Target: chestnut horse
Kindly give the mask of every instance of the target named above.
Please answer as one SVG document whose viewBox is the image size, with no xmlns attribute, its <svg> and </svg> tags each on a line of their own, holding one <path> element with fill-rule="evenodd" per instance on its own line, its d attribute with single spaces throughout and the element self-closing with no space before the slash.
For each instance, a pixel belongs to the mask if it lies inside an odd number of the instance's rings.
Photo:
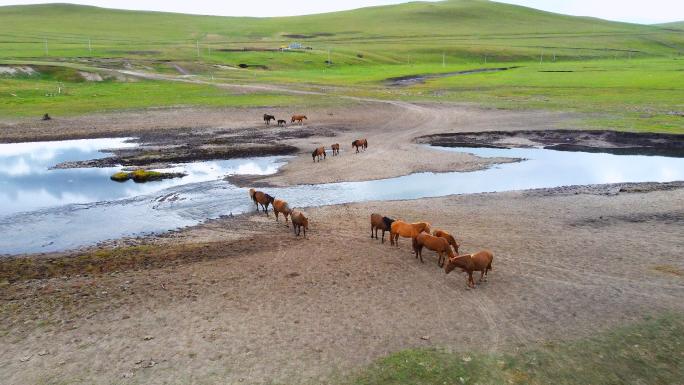
<svg viewBox="0 0 684 385">
<path fill-rule="evenodd" d="M 326 158 L 326 154 L 325 147 L 319 147 L 312 152 L 312 158 L 315 163 L 317 158 L 319 163 L 322 156 L 324 160 Z"/>
<path fill-rule="evenodd" d="M 304 115 L 293 115 L 291 118 L 291 123 L 295 123 L 296 121 L 303 125 L 303 120 L 307 120 L 308 118 Z"/>
<path fill-rule="evenodd" d="M 475 288 L 475 284 L 473 278 L 473 271 L 481 271 L 479 282 L 487 281 L 487 275 L 489 270 L 492 270 L 493 255 L 491 251 L 485 250 L 473 254 L 467 254 L 450 258 L 444 268 L 446 274 L 448 274 L 457 267 L 468 274 L 467 285 L 470 288 Z"/>
<path fill-rule="evenodd" d="M 332 153 L 333 156 L 339 155 L 339 150 L 340 146 L 339 143 L 336 143 L 331 145 Z"/>
<path fill-rule="evenodd" d="M 420 233 L 417 237 L 413 238 L 413 248 L 416 254 L 416 258 L 420 258 L 420 262 L 423 263 L 422 252 L 423 246 L 430 250 L 437 252 L 439 257 L 438 262 L 438 267 L 443 267 L 447 256 L 452 259 L 455 256 L 449 243 L 445 238 L 431 235 L 428 233 Z"/>
<path fill-rule="evenodd" d="M 430 224 L 426 222 L 419 222 L 410 224 L 401 220 L 396 220 L 391 224 L 390 235 L 390 239 L 391 245 L 395 245 L 395 243 L 398 248 L 398 240 L 400 236 L 407 238 L 414 238 L 418 236 L 421 232 L 430 232 Z"/>
<path fill-rule="evenodd" d="M 263 117 L 264 122 L 268 125 L 270 125 L 270 121 L 272 120 L 276 120 L 275 116 L 267 114 L 264 114 Z"/>
<path fill-rule="evenodd" d="M 293 230 L 296 235 L 299 236 L 303 227 L 304 230 L 304 236 L 306 236 L 306 232 L 308 229 L 308 220 L 302 211 L 295 210 L 291 210 L 291 218 L 293 225 Z"/>
<path fill-rule="evenodd" d="M 284 216 L 286 221 L 286 225 L 289 227 L 288 221 L 288 217 L 292 211 L 289 207 L 288 203 L 286 201 L 278 199 L 273 200 L 273 210 L 275 214 L 276 220 L 277 222 L 279 217 L 279 213 L 282 213 Z"/>
<path fill-rule="evenodd" d="M 256 206 L 256 210 L 259 211 L 259 205 L 260 203 L 264 211 L 268 216 L 268 206 L 274 202 L 274 198 L 266 193 L 252 189 L 250 189 L 249 192 L 250 196 L 254 202 Z"/>
<path fill-rule="evenodd" d="M 377 234 L 378 230 L 382 230 L 382 243 L 384 243 L 384 238 L 385 232 L 391 230 L 391 226 L 394 221 L 394 219 L 387 217 L 381 215 L 376 213 L 372 213 L 370 218 L 371 228 L 371 238 L 379 239 Z"/>
<path fill-rule="evenodd" d="M 356 153 L 359 153 L 359 148 L 361 148 L 365 151 L 367 149 L 368 145 L 367 139 L 363 138 L 365 139 L 358 139 L 352 142 L 352 147 L 356 147 Z"/>
<path fill-rule="evenodd" d="M 434 230 L 433 234 L 434 236 L 443 238 L 447 240 L 449 244 L 453 247 L 455 254 L 458 255 L 459 251 L 459 246 L 453 236 L 447 232 L 442 230 Z M 442 267 L 442 265 L 439 266 Z"/>
</svg>

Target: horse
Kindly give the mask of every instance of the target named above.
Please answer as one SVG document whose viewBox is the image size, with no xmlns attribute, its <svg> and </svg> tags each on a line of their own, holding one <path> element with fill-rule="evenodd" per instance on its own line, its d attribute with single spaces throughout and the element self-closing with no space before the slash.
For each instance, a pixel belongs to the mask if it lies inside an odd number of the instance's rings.
<svg viewBox="0 0 684 385">
<path fill-rule="evenodd" d="M 284 216 L 286 221 L 286 225 L 289 227 L 288 221 L 288 217 L 291 213 L 292 210 L 290 209 L 288 204 L 285 200 L 275 199 L 273 203 L 273 210 L 275 214 L 276 220 L 277 222 L 279 217 L 279 213 L 282 213 Z"/>
<path fill-rule="evenodd" d="M 467 285 L 468 288 L 475 288 L 475 284 L 473 278 L 473 271 L 481 271 L 479 282 L 486 282 L 488 271 L 493 269 L 492 268 L 493 255 L 491 251 L 484 250 L 473 254 L 467 254 L 450 258 L 444 268 L 446 274 L 448 274 L 457 267 L 458 267 L 468 274 Z"/>
<path fill-rule="evenodd" d="M 395 243 L 398 248 L 398 240 L 399 236 L 407 238 L 414 238 L 418 236 L 421 232 L 430 232 L 430 224 L 426 222 L 408 223 L 401 220 L 395 220 L 391 225 L 390 235 L 390 239 L 391 245 L 395 245 Z"/>
<path fill-rule="evenodd" d="M 359 153 L 359 148 L 361 148 L 365 151 L 367 149 L 368 145 L 367 139 L 363 138 L 365 139 L 358 139 L 353 141 L 352 143 L 352 147 L 356 147 L 356 153 Z"/>
<path fill-rule="evenodd" d="M 286 126 L 286 120 L 279 119 L 278 121 L 277 119 L 277 125 L 280 126 Z"/>
<path fill-rule="evenodd" d="M 455 239 L 452 235 L 445 231 L 441 230 L 434 230 L 433 235 L 436 237 L 440 237 L 446 239 L 448 242 L 453 248 L 456 255 L 458 255 L 459 251 L 459 246 Z M 440 267 L 442 267 L 441 264 Z"/>
<path fill-rule="evenodd" d="M 259 211 L 259 205 L 260 203 L 265 213 L 268 215 L 268 206 L 274 202 L 274 198 L 271 196 L 263 192 L 254 190 L 255 189 L 250 189 L 250 195 L 256 206 L 256 210 Z"/>
<path fill-rule="evenodd" d="M 296 121 L 303 125 L 303 120 L 308 120 L 308 118 L 304 115 L 293 115 L 291 118 L 291 123 L 295 123 Z"/>
<path fill-rule="evenodd" d="M 312 153 L 312 158 L 315 163 L 317 158 L 320 163 L 320 159 L 322 156 L 325 160 L 326 158 L 326 154 L 325 147 L 318 147 L 320 148 L 316 148 Z"/>
<path fill-rule="evenodd" d="M 331 147 L 333 156 L 339 155 L 339 147 L 340 149 L 339 143 L 334 143 L 336 144 L 332 144 Z"/>
<path fill-rule="evenodd" d="M 276 120 L 275 116 L 267 114 L 264 114 L 263 117 L 264 122 L 268 125 L 270 125 L 270 121 L 272 120 Z"/>
<path fill-rule="evenodd" d="M 387 217 L 381 215 L 376 213 L 372 213 L 370 218 L 371 228 L 371 238 L 379 239 L 377 234 L 378 230 L 382 230 L 382 243 L 384 243 L 384 238 L 385 232 L 391 230 L 391 226 L 394 221 L 394 219 Z"/>
<path fill-rule="evenodd" d="M 306 236 L 306 232 L 308 228 L 308 220 L 302 211 L 295 210 L 291 210 L 291 220 L 293 224 L 293 230 L 296 236 L 299 236 L 303 227 L 304 230 L 304 236 Z"/>
<path fill-rule="evenodd" d="M 439 268 L 443 267 L 447 256 L 452 259 L 455 256 L 449 243 L 445 238 L 431 235 L 428 233 L 420 233 L 417 237 L 413 238 L 413 243 L 412 245 L 416 255 L 416 258 L 420 258 L 420 262 L 423 263 L 422 252 L 423 247 L 436 252 L 439 256 L 438 263 Z"/>
</svg>

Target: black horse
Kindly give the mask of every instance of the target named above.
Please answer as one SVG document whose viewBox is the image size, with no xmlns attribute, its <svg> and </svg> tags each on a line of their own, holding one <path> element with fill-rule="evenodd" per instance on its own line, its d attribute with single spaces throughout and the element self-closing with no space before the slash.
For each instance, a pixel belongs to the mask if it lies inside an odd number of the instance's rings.
<svg viewBox="0 0 684 385">
<path fill-rule="evenodd" d="M 264 114 L 263 117 L 263 119 L 267 125 L 269 125 L 271 120 L 276 120 L 275 116 L 267 114 Z"/>
<path fill-rule="evenodd" d="M 280 126 L 286 126 L 286 120 L 277 120 L 277 125 Z"/>
</svg>

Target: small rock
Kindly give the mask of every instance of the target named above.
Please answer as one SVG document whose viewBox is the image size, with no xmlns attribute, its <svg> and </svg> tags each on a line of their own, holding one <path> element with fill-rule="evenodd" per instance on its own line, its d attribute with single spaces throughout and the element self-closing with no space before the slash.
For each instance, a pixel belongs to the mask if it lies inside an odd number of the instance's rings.
<svg viewBox="0 0 684 385">
<path fill-rule="evenodd" d="M 469 362 L 473 359 L 469 356 L 465 356 L 467 357 L 463 357 L 463 361 L 465 362 Z"/>
<path fill-rule="evenodd" d="M 131 378 L 133 377 L 133 373 L 131 372 L 127 372 L 122 374 L 122 378 Z"/>
<path fill-rule="evenodd" d="M 424 340 L 430 340 L 430 336 L 422 336 L 421 339 Z"/>
<path fill-rule="evenodd" d="M 146 341 L 147 341 L 151 340 L 155 337 L 151 336 L 147 335 L 149 336 L 145 336 L 143 339 Z"/>
<path fill-rule="evenodd" d="M 38 355 L 40 356 L 44 356 L 50 353 L 46 350 L 43 350 L 39 352 Z"/>
<path fill-rule="evenodd" d="M 20 362 L 25 362 L 29 361 L 32 357 L 32 355 L 30 355 L 20 358 Z"/>
</svg>

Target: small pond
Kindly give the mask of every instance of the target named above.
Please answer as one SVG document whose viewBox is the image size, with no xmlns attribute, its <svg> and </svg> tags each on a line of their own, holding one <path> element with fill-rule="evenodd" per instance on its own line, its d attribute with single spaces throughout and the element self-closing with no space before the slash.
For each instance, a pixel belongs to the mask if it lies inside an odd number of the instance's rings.
<svg viewBox="0 0 684 385">
<path fill-rule="evenodd" d="M 128 182 L 131 190 L 108 180 L 111 170 L 74 169 L 72 180 L 79 181 L 74 189 L 54 187 L 61 185 L 48 179 L 49 170 L 34 174 L 34 184 L 9 183 L 23 188 L 3 192 L 7 197 L 20 196 L 27 190 L 35 197 L 55 196 L 48 207 L 31 211 L 16 209 L 13 205 L 32 206 L 21 198 L 0 202 L 0 254 L 55 251 L 74 248 L 116 238 L 162 232 L 228 214 L 237 214 L 255 209 L 245 188 L 239 188 L 222 179 L 225 174 L 266 174 L 274 172 L 285 160 L 282 156 L 214 162 L 202 162 L 178 166 L 194 175 L 185 178 L 139 185 Z M 630 182 L 663 182 L 684 180 L 684 158 L 559 151 L 533 148 L 503 149 L 481 148 L 433 148 L 437 157 L 440 151 L 461 151 L 484 157 L 502 157 L 525 159 L 520 162 L 502 164 L 475 172 L 420 173 L 389 179 L 265 189 L 272 195 L 289 201 L 291 206 L 306 207 L 366 201 L 412 199 L 459 194 L 503 191 L 576 185 Z M 102 176 L 90 175 L 95 181 L 89 188 L 80 176 L 101 171 Z M 62 197 L 71 194 L 83 196 L 77 205 Z M 343 157 L 333 161 L 344 161 Z M 42 166 L 55 162 L 49 161 Z"/>
</svg>

